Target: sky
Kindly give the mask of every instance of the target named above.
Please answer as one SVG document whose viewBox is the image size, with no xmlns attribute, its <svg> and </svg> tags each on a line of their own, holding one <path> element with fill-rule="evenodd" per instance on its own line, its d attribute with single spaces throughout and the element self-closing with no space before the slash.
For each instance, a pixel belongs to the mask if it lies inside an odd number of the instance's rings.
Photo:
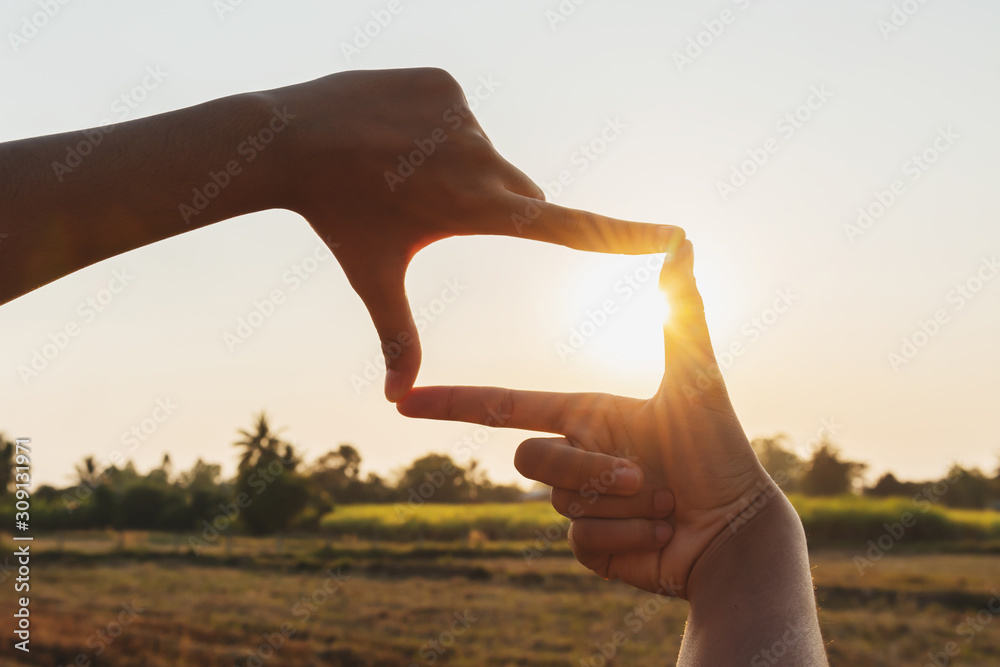
<svg viewBox="0 0 1000 667">
<path fill-rule="evenodd" d="M 620 218 L 683 226 L 696 249 L 696 271 L 714 341 L 736 410 L 750 438 L 784 433 L 803 455 L 826 433 L 849 458 L 869 463 L 869 480 L 889 469 L 908 479 L 935 478 L 954 462 L 994 470 L 1000 445 L 997 423 L 1000 325 L 1000 166 L 1000 40 L 1000 6 L 990 0 L 795 2 L 790 0 L 689 2 L 368 1 L 347 3 L 247 0 L 68 3 L 44 16 L 45 1 L 7 0 L 0 9 L 0 142 L 153 115 L 234 93 L 274 88 L 345 70 L 432 66 L 448 69 L 462 85 L 481 124 L 499 151 L 545 189 L 551 201 Z M 0 307 L 0 432 L 33 440 L 35 483 L 69 484 L 74 464 L 88 454 L 103 462 L 117 452 L 148 471 L 168 452 L 179 470 L 202 457 L 235 471 L 237 434 L 262 408 L 309 460 L 346 441 L 360 449 L 364 470 L 387 475 L 428 451 L 455 454 L 468 438 L 493 480 L 517 481 L 512 452 L 528 432 L 404 419 L 383 397 L 379 342 L 363 305 L 305 221 L 293 212 L 275 209 L 227 221 L 103 261 Z M 439 242 L 418 253 L 406 277 L 412 307 L 424 318 L 421 384 L 475 384 L 649 396 L 658 384 L 663 362 L 655 277 L 661 258 L 602 255 L 507 237 L 472 237 Z M 287 297 L 241 345 L 225 342 L 275 288 Z M 19 370 L 73 322 L 81 331 L 27 380 Z"/>
</svg>

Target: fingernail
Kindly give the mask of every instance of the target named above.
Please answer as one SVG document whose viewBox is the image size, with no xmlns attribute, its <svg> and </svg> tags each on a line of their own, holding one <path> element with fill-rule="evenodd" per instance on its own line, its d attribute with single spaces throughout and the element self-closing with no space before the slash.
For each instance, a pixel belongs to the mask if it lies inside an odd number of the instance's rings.
<svg viewBox="0 0 1000 667">
<path fill-rule="evenodd" d="M 637 489 L 641 483 L 639 472 L 636 468 L 623 462 L 615 462 L 614 469 L 617 480 L 617 485 L 619 488 L 630 489 L 630 488 Z"/>
<path fill-rule="evenodd" d="M 672 534 L 672 530 L 670 526 L 666 524 L 659 524 L 655 526 L 654 530 L 656 541 L 661 544 L 667 543 L 670 539 Z"/>
<path fill-rule="evenodd" d="M 654 493 L 654 510 L 661 513 L 668 513 L 672 510 L 673 502 L 672 494 L 668 491 L 658 491 Z"/>
<path fill-rule="evenodd" d="M 405 395 L 406 391 L 404 383 L 404 378 L 401 372 L 393 369 L 388 369 L 386 374 L 385 383 L 385 393 L 386 397 L 389 401 L 394 403 L 401 399 Z"/>
</svg>

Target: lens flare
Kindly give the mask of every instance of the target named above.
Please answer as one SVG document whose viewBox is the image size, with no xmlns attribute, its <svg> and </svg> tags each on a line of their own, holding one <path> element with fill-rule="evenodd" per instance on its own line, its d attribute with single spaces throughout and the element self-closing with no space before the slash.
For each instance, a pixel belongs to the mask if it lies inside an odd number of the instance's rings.
<svg viewBox="0 0 1000 667">
<path fill-rule="evenodd" d="M 653 305 L 655 308 L 655 313 L 658 321 L 663 325 L 669 324 L 671 315 L 671 306 L 668 297 L 661 291 L 657 291 L 657 298 L 653 301 Z"/>
</svg>

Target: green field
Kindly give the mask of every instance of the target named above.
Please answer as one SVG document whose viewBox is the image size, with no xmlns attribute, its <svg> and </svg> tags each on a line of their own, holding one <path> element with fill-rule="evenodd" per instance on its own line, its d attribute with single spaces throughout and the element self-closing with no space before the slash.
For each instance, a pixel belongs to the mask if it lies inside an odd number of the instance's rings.
<svg viewBox="0 0 1000 667">
<path fill-rule="evenodd" d="M 335 535 L 353 535 L 369 539 L 373 536 L 389 541 L 410 542 L 421 539 L 433 541 L 451 541 L 467 539 L 471 531 L 477 531 L 486 541 L 531 540 L 537 537 L 535 532 L 564 535 L 569 521 L 560 515 L 546 502 L 528 502 L 530 503 L 464 505 L 428 504 L 413 508 L 404 504 L 386 505 L 346 505 L 324 516 L 321 522 L 321 531 Z"/>
<path fill-rule="evenodd" d="M 952 549 L 966 545 L 970 550 L 982 550 L 991 541 L 1000 540 L 1000 512 L 950 509 L 928 504 L 917 504 L 905 499 L 876 499 L 853 496 L 830 498 L 815 498 L 793 495 L 790 499 L 801 517 L 811 544 L 817 547 L 846 547 L 878 539 L 897 523 L 905 528 L 902 538 L 892 540 L 902 545 L 929 543 L 948 543 Z M 568 521 L 559 515 L 545 501 L 517 504 L 439 505 L 429 504 L 413 508 L 404 504 L 386 505 L 345 505 L 323 517 L 320 528 L 327 534 L 380 540 L 409 542 L 421 539 L 433 541 L 458 541 L 466 539 L 472 530 L 488 541 L 531 540 L 564 532 Z"/>
</svg>

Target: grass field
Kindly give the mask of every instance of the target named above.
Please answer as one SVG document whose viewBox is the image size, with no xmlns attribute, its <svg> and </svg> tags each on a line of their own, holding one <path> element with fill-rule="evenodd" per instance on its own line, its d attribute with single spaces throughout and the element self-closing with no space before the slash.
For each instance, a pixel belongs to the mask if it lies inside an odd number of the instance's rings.
<svg viewBox="0 0 1000 667">
<path fill-rule="evenodd" d="M 7 628 L 3 638 L 3 665 L 37 665 L 190 666 L 273 665 L 560 665 L 601 664 L 596 651 L 618 630 L 629 637 L 610 665 L 672 665 L 683 630 L 686 602 L 663 599 L 597 578 L 565 556 L 547 555 L 529 564 L 517 556 L 475 557 L 396 553 L 389 556 L 316 559 L 289 552 L 285 561 L 248 558 L 233 563 L 167 554 L 152 560 L 122 554 L 88 558 L 52 553 L 35 564 L 32 574 L 32 654 L 15 656 Z M 850 552 L 822 552 L 812 555 L 824 634 L 834 665 L 928 665 L 928 653 L 940 652 L 951 641 L 962 649 L 951 665 L 994 665 L 1000 663 L 1000 630 L 988 622 L 968 642 L 958 626 L 989 603 L 1000 574 L 996 559 L 981 555 L 888 555 L 862 576 L 852 564 Z M 274 547 L 268 539 L 257 546 L 263 555 Z"/>
<path fill-rule="evenodd" d="M 544 503 L 500 506 L 426 506 L 407 516 L 391 506 L 342 508 L 326 519 L 326 535 L 256 538 L 225 534 L 200 551 L 192 551 L 185 535 L 97 532 L 44 536 L 34 542 L 31 578 L 32 653 L 14 651 L 9 621 L 3 621 L 0 664 L 16 666 L 297 666 L 554 665 L 673 665 L 684 627 L 686 602 L 658 598 L 614 582 L 604 582 L 574 562 L 561 535 L 564 521 Z M 811 558 L 825 639 L 833 664 L 849 666 L 940 666 L 950 641 L 957 651 L 947 665 L 1000 665 L 1000 625 L 986 609 L 1000 592 L 1000 560 L 988 553 L 934 553 L 931 549 L 993 551 L 993 514 L 937 511 L 949 527 L 973 526 L 972 532 L 959 533 L 965 542 L 943 543 L 916 530 L 931 512 L 919 516 L 900 537 L 876 554 L 866 539 L 837 537 L 840 548 L 813 548 Z M 807 526 L 842 526 L 849 520 L 878 533 L 882 523 L 898 521 L 908 505 L 853 506 L 850 498 L 811 504 L 795 499 Z M 620 630 L 628 641 L 606 662 L 599 651 Z M 11 595 L 3 595 L 0 617 L 11 620 Z M 12 575 L 3 570 L 1 587 L 13 586 Z M 525 548 L 539 557 L 524 558 Z"/>
<path fill-rule="evenodd" d="M 404 504 L 388 505 L 350 505 L 341 507 L 322 518 L 321 525 L 324 532 L 338 536 L 353 535 L 366 539 L 411 542 L 418 539 L 452 541 L 465 539 L 473 529 L 489 540 L 533 540 L 563 532 L 568 522 L 544 502 L 514 504 L 452 505 L 426 505 L 412 508 Z M 812 498 L 793 495 L 790 499 L 801 517 L 811 544 L 826 547 L 848 547 L 880 538 L 887 530 L 887 526 L 904 525 L 904 537 L 893 541 L 908 544 L 928 542 L 949 543 L 1000 541 L 1000 512 L 950 509 L 928 503 L 917 504 L 905 499 L 876 499 L 853 496 L 830 498 Z M 978 549 L 983 546 L 969 544 L 969 548 Z"/>
</svg>

